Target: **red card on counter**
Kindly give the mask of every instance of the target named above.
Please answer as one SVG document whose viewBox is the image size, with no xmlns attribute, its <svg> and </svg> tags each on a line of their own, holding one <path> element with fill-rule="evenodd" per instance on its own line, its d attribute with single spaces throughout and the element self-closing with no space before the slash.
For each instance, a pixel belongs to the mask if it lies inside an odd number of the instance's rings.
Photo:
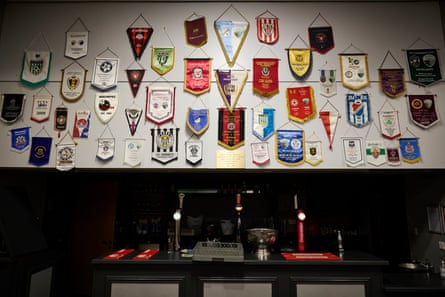
<svg viewBox="0 0 445 297">
<path fill-rule="evenodd" d="M 280 254 L 287 260 L 340 260 L 340 257 L 334 254 L 326 252 L 322 253 L 284 253 L 284 252 Z"/>
<path fill-rule="evenodd" d="M 133 249 L 120 249 L 122 250 L 115 251 L 112 253 L 104 257 L 104 259 L 109 260 L 116 260 L 120 259 L 129 254 L 133 252 L 135 250 Z"/>
<path fill-rule="evenodd" d="M 153 256 L 159 252 L 159 249 L 148 249 L 139 253 L 131 259 L 136 260 L 147 260 L 151 258 Z"/>
</svg>

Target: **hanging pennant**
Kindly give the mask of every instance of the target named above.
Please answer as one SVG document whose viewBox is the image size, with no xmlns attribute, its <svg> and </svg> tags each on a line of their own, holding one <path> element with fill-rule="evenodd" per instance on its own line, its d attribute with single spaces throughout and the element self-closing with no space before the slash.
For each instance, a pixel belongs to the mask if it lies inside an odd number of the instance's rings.
<svg viewBox="0 0 445 297">
<path fill-rule="evenodd" d="M 270 156 L 267 142 L 256 142 L 251 144 L 252 162 L 257 165 L 262 165 L 266 164 L 270 162 Z"/>
<path fill-rule="evenodd" d="M 278 163 L 289 166 L 296 166 L 304 163 L 305 155 L 305 149 L 304 145 L 305 139 L 303 130 L 286 130 L 280 129 L 276 131 L 275 138 L 276 150 L 276 158 Z"/>
<path fill-rule="evenodd" d="M 233 150 L 240 147 L 244 145 L 245 137 L 245 108 L 235 108 L 232 112 L 228 109 L 224 108 L 218 108 L 218 144 L 228 149 Z"/>
<path fill-rule="evenodd" d="M 313 92 L 313 88 L 310 86 L 304 86 L 302 87 L 288 87 L 286 90 L 286 102 L 288 114 L 288 118 L 299 123 L 303 123 L 313 118 L 316 114 L 316 109 L 314 96 Z"/>
<path fill-rule="evenodd" d="M 146 108 L 145 115 L 146 119 L 156 124 L 160 125 L 166 122 L 173 120 L 174 116 L 175 104 L 175 91 L 176 87 L 146 87 Z"/>
<path fill-rule="evenodd" d="M 60 138 L 60 133 L 65 130 L 66 130 L 67 126 L 68 114 L 68 108 L 64 106 L 58 106 L 55 111 L 55 116 L 54 125 L 55 130 L 58 131 L 59 136 Z"/>
<path fill-rule="evenodd" d="M 208 39 L 207 32 L 206 20 L 204 16 L 196 15 L 195 13 L 184 21 L 185 35 L 186 39 L 186 43 L 191 46 L 200 47 L 206 44 Z"/>
<path fill-rule="evenodd" d="M 233 111 L 236 106 L 237 102 L 247 80 L 247 70 L 215 70 L 215 76 L 217 85 L 223 100 L 227 108 L 230 112 Z"/>
<path fill-rule="evenodd" d="M 421 161 L 421 158 L 419 142 L 417 137 L 400 137 L 399 141 L 401 156 L 402 161 L 406 162 L 407 163 L 416 163 Z"/>
<path fill-rule="evenodd" d="M 156 129 L 151 129 L 152 143 L 152 159 L 161 163 L 166 164 L 178 159 L 178 140 L 179 128 L 158 128 Z"/>
<path fill-rule="evenodd" d="M 387 161 L 388 165 L 393 166 L 399 166 L 401 163 L 400 151 L 399 146 L 395 146 L 387 146 L 386 151 L 387 151 L 386 156 L 387 154 Z"/>
<path fill-rule="evenodd" d="M 279 34 L 278 17 L 267 11 L 261 14 L 256 17 L 257 35 L 258 41 L 267 44 L 271 45 L 276 43 L 279 38 Z"/>
<path fill-rule="evenodd" d="M 340 59 L 341 77 L 343 86 L 352 90 L 358 90 L 363 88 L 369 85 L 369 80 L 367 54 L 363 53 L 350 54 L 346 53 L 339 54 Z"/>
<path fill-rule="evenodd" d="M 253 92 L 261 96 L 266 97 L 271 97 L 279 92 L 279 86 L 278 71 L 279 59 L 275 58 L 253 58 Z"/>
<path fill-rule="evenodd" d="M 97 147 L 96 158 L 100 160 L 105 161 L 111 160 L 114 156 L 115 148 L 115 139 L 113 138 L 99 138 Z"/>
<path fill-rule="evenodd" d="M 72 137 L 77 138 L 88 138 L 91 120 L 91 112 L 88 110 L 77 110 L 75 114 L 75 117 L 73 127 L 73 132 Z"/>
<path fill-rule="evenodd" d="M 141 14 L 136 19 L 127 29 L 127 34 L 134 56 L 136 60 L 140 60 L 141 57 L 148 44 L 153 33 L 153 29 L 146 19 Z M 145 24 L 140 26 L 135 23 L 142 18 Z"/>
<path fill-rule="evenodd" d="M 33 95 L 33 101 L 31 115 L 31 120 L 32 120 L 38 123 L 41 123 L 46 121 L 49 120 L 51 107 L 52 105 L 53 95 L 51 94 L 38 94 L 40 93 Z"/>
<path fill-rule="evenodd" d="M 353 167 L 357 167 L 364 164 L 363 152 L 362 145 L 362 139 L 358 137 L 345 137 L 341 140 L 343 140 L 343 147 L 344 159 L 347 166 Z"/>
<path fill-rule="evenodd" d="M 114 116 L 117 110 L 119 100 L 118 97 L 118 93 L 96 93 L 95 100 L 95 112 L 100 121 L 105 124 L 109 122 Z"/>
<path fill-rule="evenodd" d="M 391 110 L 383 111 L 382 110 L 378 112 L 380 127 L 381 135 L 386 138 L 389 139 L 394 139 L 400 137 L 401 134 L 399 118 L 399 112 L 395 110 Z"/>
<path fill-rule="evenodd" d="M 125 114 L 130 131 L 131 136 L 134 136 L 135 134 L 143 112 L 142 108 L 139 107 L 135 105 L 131 106 L 133 107 L 127 108 L 125 110 Z"/>
<path fill-rule="evenodd" d="M 91 86 L 101 91 L 106 91 L 117 87 L 117 80 L 119 65 L 119 58 L 109 49 L 107 49 L 104 51 L 95 58 L 95 64 L 93 68 L 93 73 L 92 77 Z M 108 51 L 115 55 L 115 57 L 99 57 L 103 54 Z"/>
<path fill-rule="evenodd" d="M 312 66 L 312 52 L 310 48 L 289 48 L 285 50 L 287 50 L 288 54 L 288 61 L 291 72 L 296 79 L 300 80 L 304 80 L 310 73 Z"/>
<path fill-rule="evenodd" d="M 321 54 L 325 54 L 329 51 L 334 48 L 334 43 L 333 32 L 332 27 L 323 16 L 319 13 L 309 26 L 308 29 L 310 46 L 312 50 L 317 52 Z M 326 25 L 320 26 L 322 25 L 315 25 L 315 22 L 320 18 L 325 21 Z"/>
<path fill-rule="evenodd" d="M 26 98 L 26 94 L 13 94 L 7 93 L 9 94 L 2 94 L 1 101 L 2 99 L 1 106 L 1 115 L 0 120 L 5 123 L 10 124 L 14 123 L 22 116 L 25 104 Z"/>
<path fill-rule="evenodd" d="M 336 71 L 335 69 L 320 69 L 320 75 L 319 79 L 320 83 L 320 94 L 326 97 L 331 97 L 337 94 L 337 90 L 336 77 L 335 75 Z"/>
<path fill-rule="evenodd" d="M 417 125 L 421 127 L 426 129 L 431 127 L 436 124 L 440 121 L 437 113 L 435 100 L 435 96 L 431 94 L 426 94 L 422 95 L 407 95 L 409 109 L 409 113 L 411 121 Z"/>
<path fill-rule="evenodd" d="M 422 86 L 428 86 L 438 82 L 442 79 L 441 73 L 440 66 L 436 49 L 430 48 L 432 49 L 407 49 L 406 52 L 410 74 L 410 78 L 412 82 Z"/>
<path fill-rule="evenodd" d="M 274 117 L 275 109 L 271 107 L 258 106 L 253 108 L 252 109 L 252 133 L 259 139 L 263 141 L 267 140 L 269 138 L 274 134 L 275 130 L 274 121 Z"/>
<path fill-rule="evenodd" d="M 369 164 L 375 166 L 380 166 L 386 163 L 387 162 L 386 149 L 385 145 L 383 140 L 371 140 L 367 139 L 365 142 L 365 151 L 367 164 Z"/>
<path fill-rule="evenodd" d="M 212 58 L 184 58 L 184 90 L 190 93 L 195 95 L 199 95 L 209 91 L 211 84 L 211 66 Z"/>
<path fill-rule="evenodd" d="M 30 143 L 30 127 L 24 127 L 20 128 L 12 129 L 10 130 L 11 140 L 11 144 L 10 146 L 12 151 L 19 153 L 21 153 L 29 149 Z"/>
<path fill-rule="evenodd" d="M 358 94 L 349 93 L 346 95 L 347 107 L 347 112 L 348 122 L 353 126 L 359 128 L 363 127 L 370 123 L 371 116 L 370 109 L 370 102 L 368 93 Z"/>
<path fill-rule="evenodd" d="M 56 169 L 60 171 L 68 171 L 74 168 L 75 167 L 76 151 L 76 147 L 77 143 L 76 143 L 68 132 L 68 133 L 64 135 L 60 141 L 56 144 Z M 71 138 L 71 142 L 67 143 L 63 143 L 63 141 L 66 137 L 67 135 Z"/>
<path fill-rule="evenodd" d="M 332 150 L 333 146 L 333 142 L 339 118 L 341 117 L 339 111 L 329 102 L 331 101 L 327 101 L 325 105 L 322 107 L 320 113 L 319 111 L 319 116 L 325 129 L 327 137 L 328 137 L 329 145 L 329 149 Z M 330 104 L 333 108 L 333 110 L 324 110 L 324 107 L 328 104 Z"/>
<path fill-rule="evenodd" d="M 189 107 L 187 112 L 186 123 L 187 127 L 196 135 L 200 135 L 202 134 L 208 129 L 209 125 L 209 115 L 210 113 L 208 109 L 193 109 Z"/>
<path fill-rule="evenodd" d="M 36 166 L 43 166 L 49 163 L 50 155 L 51 151 L 52 139 L 51 137 L 32 137 L 31 147 L 30 152 L 29 159 L 29 163 Z"/>
<path fill-rule="evenodd" d="M 319 140 L 306 140 L 305 143 L 305 162 L 313 166 L 317 166 L 319 164 L 323 161 L 322 154 L 322 142 Z"/>
<path fill-rule="evenodd" d="M 72 59 L 76 60 L 83 57 L 87 55 L 88 45 L 89 33 L 88 29 L 80 18 L 78 18 L 65 33 L 65 56 Z M 76 23 L 80 23 L 83 27 L 82 30 L 73 30 Z"/>
<path fill-rule="evenodd" d="M 162 47 L 164 48 L 153 47 L 152 50 L 151 67 L 154 71 L 160 75 L 163 75 L 167 73 L 173 69 L 174 65 L 175 52 L 175 48 L 171 47 Z"/>
<path fill-rule="evenodd" d="M 380 85 L 383 93 L 389 97 L 394 98 L 398 97 L 404 94 L 406 90 L 405 80 L 404 75 L 404 70 L 397 61 L 389 50 L 386 54 L 384 59 L 379 69 L 378 68 L 379 79 Z M 384 64 L 389 54 L 393 59 L 398 67 L 397 68 L 393 67 L 390 68 L 386 67 L 384 69 Z"/>
<path fill-rule="evenodd" d="M 47 50 L 41 50 L 29 48 L 35 45 L 33 44 L 38 41 L 37 37 L 31 44 L 24 52 L 21 75 L 20 79 L 23 84 L 29 87 L 39 87 L 44 85 L 48 82 L 50 71 L 51 62 L 52 56 L 52 52 L 43 34 L 41 34 L 40 38 L 44 43 Z"/>
<path fill-rule="evenodd" d="M 135 138 L 126 138 L 125 141 L 124 162 L 124 164 L 134 167 L 139 166 L 142 162 L 143 158 L 143 154 L 145 146 L 145 139 Z"/>
<path fill-rule="evenodd" d="M 214 29 L 216 33 L 219 43 L 223 51 L 227 64 L 231 67 L 234 65 L 248 33 L 250 24 L 246 18 L 237 11 L 233 5 L 230 5 L 214 22 Z M 238 21 L 232 20 L 228 20 L 220 19 L 229 9 L 229 8 L 233 8 L 243 19 Z"/>
<path fill-rule="evenodd" d="M 199 164 L 202 160 L 203 150 L 203 142 L 199 140 L 189 140 L 185 142 L 185 151 L 186 161 L 190 164 L 195 165 Z"/>
<path fill-rule="evenodd" d="M 69 102 L 74 102 L 78 100 L 82 97 L 84 93 L 85 85 L 87 70 L 83 67 L 76 61 L 61 70 L 62 74 L 60 92 L 62 98 Z"/>
<path fill-rule="evenodd" d="M 145 70 L 142 65 L 137 62 L 136 62 L 139 67 L 139 68 L 131 68 L 131 64 L 129 68 L 130 69 L 126 69 L 127 79 L 134 99 L 136 97 L 145 73 Z"/>
</svg>

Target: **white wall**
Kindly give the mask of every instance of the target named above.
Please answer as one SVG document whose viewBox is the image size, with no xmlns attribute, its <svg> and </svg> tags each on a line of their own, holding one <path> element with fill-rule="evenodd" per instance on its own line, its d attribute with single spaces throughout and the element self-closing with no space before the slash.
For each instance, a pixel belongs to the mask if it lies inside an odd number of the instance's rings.
<svg viewBox="0 0 445 297">
<path fill-rule="evenodd" d="M 123 110 L 134 103 L 124 71 L 134 60 L 125 31 L 141 13 L 154 28 L 154 33 L 140 63 L 147 69 L 146 73 L 135 103 L 145 109 L 145 87 L 162 83 L 175 85 L 177 90 L 174 125 L 179 128 L 179 159 L 165 165 L 151 160 L 151 142 L 150 129 L 155 127 L 151 122 L 141 123 L 135 137 L 146 138 L 146 154 L 140 168 L 193 168 L 185 160 L 184 143 L 191 135 L 185 124 L 185 113 L 188 107 L 201 106 L 196 97 L 183 91 L 183 59 L 187 57 L 211 57 L 213 68 L 228 68 L 213 29 L 213 22 L 229 7 L 229 3 L 130 2 L 96 3 L 35 3 L 17 1 L 6 4 L 0 44 L 0 93 L 26 93 L 27 101 L 22 120 L 10 125 L 0 123 L 0 167 L 34 167 L 28 163 L 29 152 L 17 153 L 10 151 L 9 129 L 29 125 L 33 136 L 44 128 L 53 138 L 53 144 L 58 143 L 57 133 L 53 128 L 53 117 L 47 122 L 38 124 L 30 120 L 32 97 L 41 89 L 31 89 L 21 84 L 20 79 L 23 51 L 38 34 L 43 33 L 53 52 L 50 80 L 46 87 L 54 96 L 53 109 L 62 103 L 62 99 L 59 94 L 61 70 L 72 62 L 64 56 L 65 33 L 77 18 L 81 18 L 90 31 L 88 55 L 78 61 L 88 70 L 86 92 L 77 103 L 63 102 L 70 109 L 69 127 L 71 132 L 75 109 L 88 107 L 93 112 L 89 139 L 78 139 L 76 168 L 129 168 L 123 163 L 124 151 L 124 140 L 130 136 Z M 389 49 L 403 68 L 408 79 L 404 50 L 419 38 L 437 48 L 442 68 L 444 42 L 438 2 L 361 2 L 353 3 L 328 1 L 324 2 L 277 2 L 272 4 L 264 2 L 241 2 L 232 4 L 250 23 L 250 31 L 236 63 L 251 70 L 253 57 L 280 57 L 280 93 L 264 101 L 276 109 L 275 128 L 289 127 L 286 113 L 285 92 L 286 87 L 310 85 L 314 88 L 317 110 L 325 104 L 327 100 L 318 91 L 318 71 L 325 63 L 337 69 L 338 95 L 329 99 L 342 114 L 336 133 L 333 150 L 329 150 L 325 132 L 318 117 L 300 125 L 308 137 L 314 133 L 323 143 L 322 151 L 324 161 L 316 167 L 308 164 L 290 167 L 279 164 L 275 158 L 275 138 L 268 139 L 271 162 L 263 167 L 252 164 L 250 143 L 259 141 L 251 134 L 251 108 L 259 104 L 262 98 L 252 93 L 251 72 L 237 106 L 246 107 L 246 134 L 245 145 L 237 150 L 245 150 L 246 168 L 253 169 L 346 169 L 340 137 L 353 136 L 367 137 L 368 126 L 360 129 L 352 128 L 346 121 L 345 94 L 350 91 L 341 86 L 339 74 L 339 54 L 352 44 L 368 54 L 368 59 L 371 85 L 363 90 L 370 94 L 372 118 L 377 119 L 377 112 L 387 99 L 380 89 L 377 71 Z M 95 159 L 97 140 L 106 128 L 94 115 L 94 101 L 96 90 L 90 87 L 94 58 L 108 47 L 120 57 L 119 83 L 116 90 L 119 94 L 120 100 L 117 115 L 108 123 L 116 140 L 116 155 L 110 162 L 104 163 Z M 307 28 L 320 13 L 334 29 L 335 48 L 325 55 L 313 54 L 313 69 L 306 81 L 296 81 L 290 73 L 285 48 L 289 47 L 299 34 L 308 43 Z M 442 122 L 428 129 L 419 128 L 410 121 L 405 96 L 389 101 L 400 113 L 402 136 L 407 128 L 419 138 L 422 161 L 415 164 L 403 163 L 397 167 L 382 166 L 377 168 L 404 169 L 445 168 L 445 157 L 442 151 L 445 128 Z M 213 79 L 210 92 L 200 97 L 210 110 L 210 128 L 200 137 L 204 145 L 204 159 L 196 168 L 215 168 L 216 160 L 215 150 L 225 150 L 217 144 L 217 108 L 225 106 Z M 202 52 L 185 44 L 183 21 L 194 13 L 206 16 L 209 39 Z M 275 45 L 265 48 L 256 40 L 255 17 L 268 10 L 279 18 L 280 39 Z M 150 69 L 151 47 L 172 46 L 176 49 L 175 68 L 162 79 Z M 407 94 L 436 93 L 439 116 L 445 114 L 445 106 L 441 99 L 445 93 L 444 83 L 440 82 L 426 89 L 407 82 Z M 54 168 L 56 158 L 53 150 L 50 162 L 46 167 Z M 419 16 L 419 11 L 428 11 L 428 22 L 424 16 Z M 364 165 L 359 168 L 376 169 L 373 165 Z M 375 133 L 374 127 L 370 133 Z"/>
</svg>

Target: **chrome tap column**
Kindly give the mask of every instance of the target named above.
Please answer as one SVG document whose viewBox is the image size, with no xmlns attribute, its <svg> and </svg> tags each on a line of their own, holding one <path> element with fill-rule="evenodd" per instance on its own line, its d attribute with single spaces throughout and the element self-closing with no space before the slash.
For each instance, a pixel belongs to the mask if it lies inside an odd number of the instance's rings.
<svg viewBox="0 0 445 297">
<path fill-rule="evenodd" d="M 181 219 L 182 215 L 181 212 L 183 208 L 183 199 L 185 196 L 185 194 L 183 193 L 179 193 L 178 197 L 179 199 L 179 206 L 178 208 L 173 215 L 173 219 L 175 220 L 175 232 L 174 249 L 175 251 L 179 251 L 180 249 L 181 223 Z"/>
</svg>

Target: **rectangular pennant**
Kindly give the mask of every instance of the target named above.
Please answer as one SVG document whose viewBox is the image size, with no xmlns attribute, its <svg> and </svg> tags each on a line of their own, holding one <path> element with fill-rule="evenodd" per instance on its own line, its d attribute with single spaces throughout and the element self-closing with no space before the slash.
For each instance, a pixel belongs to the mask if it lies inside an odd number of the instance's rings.
<svg viewBox="0 0 445 297">
<path fill-rule="evenodd" d="M 155 129 L 151 129 L 152 143 L 152 160 L 158 161 L 162 164 L 166 164 L 178 159 L 178 140 L 179 128 L 159 128 Z"/>
<path fill-rule="evenodd" d="M 10 130 L 11 140 L 11 150 L 17 152 L 21 153 L 29 149 L 30 143 L 30 127 L 24 127 L 20 128 L 12 129 Z"/>
<path fill-rule="evenodd" d="M 349 89 L 354 90 L 358 90 L 363 88 L 369 85 L 369 78 L 367 54 L 360 53 L 358 54 L 339 54 L 340 59 L 341 77 L 343 86 Z"/>
<path fill-rule="evenodd" d="M 146 108 L 145 115 L 146 119 L 150 121 L 159 125 L 172 120 L 174 118 L 175 104 L 175 91 L 176 87 L 165 87 L 154 86 L 146 88 Z"/>
<path fill-rule="evenodd" d="M 184 90 L 194 95 L 200 95 L 210 90 L 211 82 L 211 64 L 212 60 L 209 58 L 185 58 L 184 61 Z"/>
<path fill-rule="evenodd" d="M 253 92 L 261 96 L 266 97 L 271 97 L 279 92 L 279 84 L 278 73 L 279 59 L 275 58 L 253 58 Z"/>
<path fill-rule="evenodd" d="M 218 144 L 226 148 L 231 150 L 235 149 L 244 145 L 245 135 L 245 112 L 244 108 L 236 108 L 232 111 L 224 108 L 220 108 L 218 112 Z"/>
<path fill-rule="evenodd" d="M 304 132 L 303 130 L 277 130 L 275 134 L 276 138 L 275 144 L 276 150 L 276 158 L 279 163 L 284 165 L 291 166 L 296 166 L 304 163 L 305 155 L 305 149 L 304 145 L 305 141 Z"/>
<path fill-rule="evenodd" d="M 442 79 L 439 61 L 436 49 L 431 48 L 429 49 L 410 49 L 406 50 L 406 55 L 408 63 L 410 76 L 411 81 L 422 86 L 428 86 L 434 84 Z"/>
</svg>

